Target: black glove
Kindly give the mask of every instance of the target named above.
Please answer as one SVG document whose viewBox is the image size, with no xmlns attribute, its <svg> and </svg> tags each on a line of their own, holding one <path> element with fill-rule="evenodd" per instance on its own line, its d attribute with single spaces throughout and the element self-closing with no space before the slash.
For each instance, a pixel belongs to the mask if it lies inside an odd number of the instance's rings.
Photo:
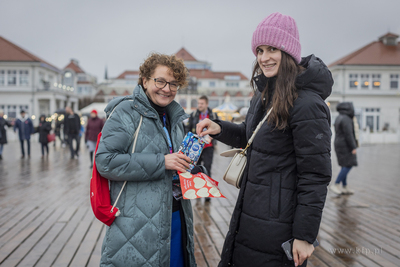
<svg viewBox="0 0 400 267">
<path fill-rule="evenodd" d="M 200 172 L 204 173 L 205 175 L 209 176 L 207 169 L 203 166 L 202 165 L 198 165 L 196 166 L 191 170 L 191 174 L 196 174 Z"/>
</svg>

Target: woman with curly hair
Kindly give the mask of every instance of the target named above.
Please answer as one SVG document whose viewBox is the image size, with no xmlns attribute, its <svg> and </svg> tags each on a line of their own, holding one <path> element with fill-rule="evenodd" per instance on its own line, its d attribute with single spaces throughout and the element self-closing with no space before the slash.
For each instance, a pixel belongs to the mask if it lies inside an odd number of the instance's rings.
<svg viewBox="0 0 400 267">
<path fill-rule="evenodd" d="M 186 86 L 187 71 L 183 61 L 171 56 L 154 53 L 150 55 L 140 67 L 138 86 L 133 90 L 133 95 L 112 100 L 105 109 L 108 119 L 104 126 L 95 159 L 98 171 L 110 181 L 111 203 L 115 202 L 125 181 L 127 182 L 119 198 L 117 206 L 121 213 L 107 230 L 102 249 L 101 266 L 195 266 L 193 235 L 193 215 L 190 201 L 181 198 L 179 181 L 176 176 L 177 171 L 185 171 L 189 166 L 189 158 L 177 152 L 185 134 L 182 121 L 188 117 L 182 108 L 174 99 L 179 89 Z M 135 148 L 133 153 L 134 136 L 137 129 L 139 129 Z"/>
<path fill-rule="evenodd" d="M 197 125 L 197 133 L 202 135 L 210 134 L 219 141 L 235 147 L 245 147 L 260 121 L 271 111 L 270 115 L 260 128 L 247 151 L 247 164 L 243 177 L 239 194 L 221 255 L 219 267 L 238 266 L 306 266 L 308 258 L 314 250 L 313 245 L 317 236 L 327 192 L 327 186 L 331 179 L 331 162 L 330 151 L 331 147 L 330 112 L 324 100 L 330 95 L 333 81 L 330 71 L 321 59 L 313 55 L 301 58 L 301 49 L 296 22 L 292 17 L 278 13 L 273 13 L 260 22 L 253 34 L 252 43 L 252 51 L 256 57 L 251 83 L 255 93 L 250 105 L 245 122 L 239 125 L 229 122 L 204 120 Z M 292 239 L 292 249 L 293 261 L 287 257 L 280 245 Z M 205 127 L 207 131 L 202 132 Z"/>
</svg>

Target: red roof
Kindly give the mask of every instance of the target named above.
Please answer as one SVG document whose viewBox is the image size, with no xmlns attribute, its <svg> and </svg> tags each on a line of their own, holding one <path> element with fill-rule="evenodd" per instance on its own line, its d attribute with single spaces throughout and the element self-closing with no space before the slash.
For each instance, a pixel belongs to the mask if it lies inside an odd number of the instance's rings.
<svg viewBox="0 0 400 267">
<path fill-rule="evenodd" d="M 337 65 L 400 65 L 400 42 L 395 45 L 385 45 L 382 41 L 386 38 L 396 38 L 399 36 L 391 33 L 389 33 L 379 38 L 379 41 L 375 41 L 346 56 L 336 61 L 328 66 L 331 67 Z"/>
<path fill-rule="evenodd" d="M 185 61 L 198 61 L 184 48 L 182 48 L 175 54 L 177 58 L 180 58 L 184 60 Z"/>
<path fill-rule="evenodd" d="M 76 73 L 85 73 L 75 61 L 71 59 L 70 63 L 63 69 L 68 69 L 68 68 L 73 70 Z"/>
<path fill-rule="evenodd" d="M 246 76 L 239 72 L 214 72 L 210 70 L 204 69 L 191 69 L 189 70 L 190 76 L 195 77 L 198 79 L 225 79 L 225 76 L 239 76 L 240 78 L 240 80 L 248 80 Z"/>
<path fill-rule="evenodd" d="M 117 79 L 125 79 L 125 76 L 128 75 L 137 75 L 137 76 L 139 75 L 139 71 L 136 71 L 128 70 L 124 72 L 117 77 Z"/>
<path fill-rule="evenodd" d="M 115 90 L 116 89 L 112 90 L 112 92 L 108 95 L 113 96 L 117 96 L 118 95 Z"/>
<path fill-rule="evenodd" d="M 123 94 L 124 96 L 131 95 L 126 89 L 125 92 Z"/>
<path fill-rule="evenodd" d="M 95 95 L 100 96 L 104 96 L 104 92 L 105 91 L 101 90 Z"/>
<path fill-rule="evenodd" d="M 234 95 L 238 97 L 244 96 L 243 95 L 241 91 L 240 91 L 239 91 Z"/>
<path fill-rule="evenodd" d="M 0 61 L 29 62 L 41 62 L 46 64 L 57 70 L 59 70 L 58 68 L 34 55 L 25 50 L 11 42 L 0 36 Z"/>
</svg>

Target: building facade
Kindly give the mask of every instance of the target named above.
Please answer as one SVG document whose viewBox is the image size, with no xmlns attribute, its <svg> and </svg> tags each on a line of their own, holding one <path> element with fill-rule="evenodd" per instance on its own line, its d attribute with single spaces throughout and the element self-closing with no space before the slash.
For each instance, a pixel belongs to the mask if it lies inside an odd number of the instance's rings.
<svg viewBox="0 0 400 267">
<path fill-rule="evenodd" d="M 355 109 L 355 113 L 365 142 L 400 142 L 400 80 L 400 45 L 398 41 L 398 34 L 387 33 L 379 38 L 379 39 L 344 57 L 333 63 L 329 67 L 335 81 L 332 94 L 328 99 L 332 115 L 332 123 L 338 114 L 336 110 L 337 104 L 341 102 L 353 102 Z M 385 135 L 387 140 L 377 140 L 385 137 Z"/>
<path fill-rule="evenodd" d="M 197 108 L 197 99 L 202 95 L 208 96 L 209 100 L 209 107 L 214 108 L 222 104 L 228 99 L 238 108 L 244 107 L 248 107 L 254 92 L 250 88 L 248 78 L 239 72 L 217 72 L 212 70 L 211 63 L 204 61 L 199 61 L 184 48 L 181 48 L 175 55 L 179 58 L 183 59 L 185 64 L 189 71 L 189 84 L 187 88 L 180 89 L 175 99 L 188 113 Z M 117 77 L 106 81 L 98 86 L 98 93 L 95 99 L 102 99 L 107 102 L 117 96 L 122 96 L 131 94 L 138 82 L 139 74 L 138 70 L 127 70 Z"/>
<path fill-rule="evenodd" d="M 78 98 L 75 92 L 75 87 L 67 85 L 62 83 L 62 71 L 59 69 L 0 36 L 0 107 L 4 112 L 8 119 L 16 118 L 22 110 L 28 113 L 35 121 L 41 114 L 50 115 L 68 105 L 77 111 L 78 105 Z"/>
<path fill-rule="evenodd" d="M 65 85 L 76 88 L 76 95 L 80 98 L 87 98 L 92 99 L 96 95 L 97 91 L 97 78 L 94 76 L 84 71 L 79 65 L 79 61 L 75 59 L 71 59 L 68 65 L 63 69 L 62 74 L 62 80 Z"/>
</svg>

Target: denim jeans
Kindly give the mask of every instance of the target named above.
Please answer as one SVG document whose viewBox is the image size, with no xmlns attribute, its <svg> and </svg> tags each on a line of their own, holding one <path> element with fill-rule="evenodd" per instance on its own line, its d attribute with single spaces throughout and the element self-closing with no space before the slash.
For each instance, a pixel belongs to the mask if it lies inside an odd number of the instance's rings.
<svg viewBox="0 0 400 267">
<path fill-rule="evenodd" d="M 2 155 L 4 144 L 0 144 L 0 155 Z"/>
<path fill-rule="evenodd" d="M 342 167 L 340 172 L 339 173 L 335 183 L 338 184 L 341 182 L 342 182 L 343 186 L 347 186 L 347 175 L 351 169 L 353 167 Z"/>
<path fill-rule="evenodd" d="M 25 140 L 27 143 L 27 147 L 28 157 L 30 154 L 30 139 L 26 139 L 24 140 L 20 140 L 21 150 L 22 156 L 25 156 L 24 143 Z"/>
</svg>

